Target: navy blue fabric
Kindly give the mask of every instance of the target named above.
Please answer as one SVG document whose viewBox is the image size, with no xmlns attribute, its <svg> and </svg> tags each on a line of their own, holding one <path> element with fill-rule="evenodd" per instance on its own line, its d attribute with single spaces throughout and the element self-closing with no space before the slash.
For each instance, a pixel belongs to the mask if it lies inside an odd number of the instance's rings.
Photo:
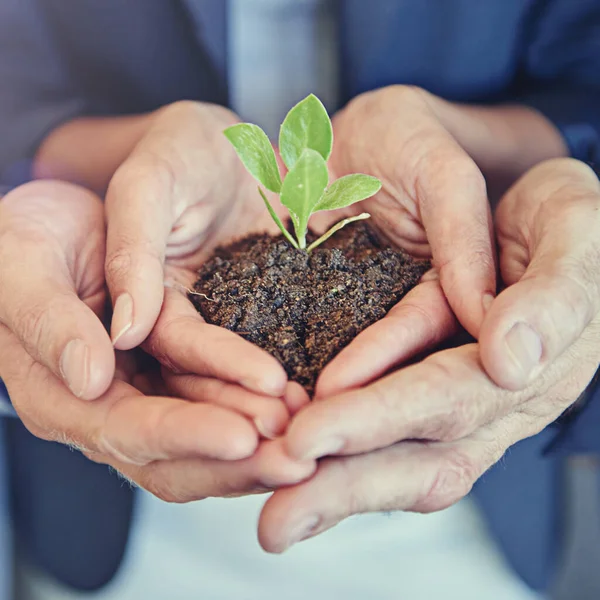
<svg viewBox="0 0 600 600">
<path fill-rule="evenodd" d="M 342 75 L 343 97 L 348 100 L 358 93 L 384 86 L 400 83 L 417 85 L 449 100 L 472 103 L 522 102 L 539 110 L 554 122 L 563 133 L 574 157 L 590 162 L 598 162 L 600 155 L 600 2 L 593 0 L 503 0 L 481 2 L 476 0 L 430 0 L 426 2 L 371 0 L 367 5 L 361 0 L 343 0 L 342 5 L 342 53 L 344 64 Z"/>
<path fill-rule="evenodd" d="M 339 4 L 342 72 L 342 96 L 346 101 L 358 93 L 386 85 L 399 83 L 419 85 L 449 100 L 480 103 L 525 102 L 543 112 L 559 126 L 575 157 L 597 161 L 600 135 L 600 3 L 596 0 L 369 0 L 342 0 Z M 127 114 L 150 110 L 179 99 L 194 99 L 227 103 L 224 73 L 211 65 L 210 57 L 223 56 L 198 38 L 187 11 L 194 0 L 102 0 L 1 0 L 0 15 L 0 183 L 12 184 L 27 178 L 29 163 L 41 138 L 56 125 L 78 115 Z M 18 530 L 39 565 L 75 586 L 89 590 L 109 580 L 123 553 L 131 509 L 131 493 L 103 468 L 88 462 L 69 450 L 34 440 L 15 423 L 7 444 L 13 461 L 13 483 Z M 548 586 L 561 540 L 559 481 L 563 455 L 543 457 L 541 451 L 552 431 L 519 444 L 477 484 L 474 493 L 492 530 L 513 566 L 529 584 L 540 589 Z M 596 398 L 564 431 L 571 446 L 599 452 L 600 403 Z M 219 44 L 218 36 L 206 36 L 207 44 Z M 69 542 L 60 542 L 67 527 Z"/>
<path fill-rule="evenodd" d="M 528 585 L 537 590 L 545 590 L 555 574 L 563 538 L 561 511 L 563 505 L 562 462 L 559 458 L 543 458 L 543 451 L 554 435 L 549 429 L 537 436 L 521 441 L 509 449 L 503 459 L 482 476 L 473 489 L 472 494 L 482 511 L 491 532 L 503 551 L 509 563 Z"/>
<path fill-rule="evenodd" d="M 574 411 L 572 415 L 567 417 L 552 440 L 546 448 L 544 453 L 556 456 L 566 456 L 574 454 L 583 455 L 598 454 L 598 440 L 600 429 L 600 389 L 598 385 L 600 377 L 596 376 L 596 381 L 586 392 L 581 408 Z"/>
<path fill-rule="evenodd" d="M 78 452 L 60 444 L 46 442 L 33 437 L 18 419 L 4 419 L 5 437 L 11 484 L 13 527 L 29 559 L 66 584 L 82 590 L 95 590 L 110 580 L 120 565 L 125 550 L 133 513 L 134 494 L 129 484 L 118 478 L 107 466 L 91 462 Z"/>
</svg>

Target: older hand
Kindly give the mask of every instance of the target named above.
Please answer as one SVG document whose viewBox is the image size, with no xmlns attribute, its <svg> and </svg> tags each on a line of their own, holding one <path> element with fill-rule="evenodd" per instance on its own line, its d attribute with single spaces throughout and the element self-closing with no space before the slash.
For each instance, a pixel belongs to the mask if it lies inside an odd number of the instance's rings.
<svg viewBox="0 0 600 600">
<path fill-rule="evenodd" d="M 598 366 L 600 355 L 600 184 L 591 170 L 582 164 L 568 159 L 547 162 L 529 172 L 504 197 L 497 213 L 502 273 L 508 286 L 492 303 L 481 329 L 481 345 L 471 344 L 434 354 L 417 364 L 403 369 L 363 388 L 317 402 L 303 409 L 293 421 L 286 437 L 286 449 L 294 459 L 324 458 L 312 480 L 275 493 L 262 513 L 259 530 L 261 542 L 268 551 L 280 551 L 300 540 L 326 530 L 353 513 L 387 510 L 438 511 L 467 495 L 476 479 L 505 453 L 509 446 L 542 430 L 570 406 L 584 390 Z M 505 385 L 522 390 L 506 390 L 490 380 L 481 361 Z M 511 373 L 509 381 L 497 374 Z"/>
<path fill-rule="evenodd" d="M 288 414 L 280 401 L 256 395 L 231 384 L 213 385 L 203 396 L 214 405 L 156 396 L 145 396 L 122 380 L 113 381 L 115 358 L 110 339 L 100 320 L 105 304 L 104 274 L 104 218 L 101 200 L 82 188 L 58 182 L 35 182 L 8 194 L 0 203 L 0 376 L 5 382 L 18 415 L 33 434 L 44 439 L 71 444 L 95 460 L 111 465 L 140 485 L 167 500 L 184 501 L 211 495 L 252 492 L 258 487 L 292 483 L 312 474 L 312 461 L 298 465 L 276 450 L 280 442 L 264 442 L 259 449 L 259 433 L 246 417 L 221 405 L 237 402 L 250 405 L 260 418 L 283 413 L 284 425 Z M 282 405 L 278 412 L 272 409 L 272 401 Z"/>
<path fill-rule="evenodd" d="M 337 176 L 352 172 L 367 172 L 383 180 L 383 191 L 355 209 L 371 213 L 373 223 L 400 247 L 417 256 L 431 257 L 439 275 L 441 287 L 431 283 L 418 287 L 383 320 L 365 331 L 324 370 L 317 385 L 317 396 L 328 396 L 374 380 L 415 353 L 429 350 L 455 330 L 456 325 L 445 311 L 445 296 L 459 321 L 474 337 L 478 338 L 486 309 L 496 293 L 494 247 L 486 181 L 493 189 L 506 179 L 512 182 L 531 165 L 546 157 L 563 154 L 565 149 L 558 132 L 545 118 L 527 107 L 471 107 L 447 102 L 416 87 L 393 86 L 358 96 L 334 118 L 335 146 L 331 164 Z"/>
</svg>

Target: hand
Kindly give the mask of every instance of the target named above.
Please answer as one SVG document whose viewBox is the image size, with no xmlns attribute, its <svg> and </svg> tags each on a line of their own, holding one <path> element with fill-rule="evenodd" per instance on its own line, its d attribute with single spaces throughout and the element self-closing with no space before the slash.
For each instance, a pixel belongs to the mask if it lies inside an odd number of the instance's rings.
<svg viewBox="0 0 600 600">
<path fill-rule="evenodd" d="M 146 396 L 123 381 L 116 379 L 104 395 L 93 402 L 83 402 L 68 391 L 53 373 L 29 355 L 16 337 L 5 328 L 0 327 L 0 375 L 6 384 L 16 411 L 29 431 L 40 438 L 69 445 L 93 461 L 109 465 L 132 483 L 148 491 L 164 501 L 182 503 L 210 497 L 226 497 L 260 493 L 281 485 L 289 485 L 309 477 L 315 469 L 314 461 L 299 463 L 288 458 L 281 448 L 282 440 L 259 442 L 256 430 L 243 416 L 220 407 L 157 396 Z"/>
<path fill-rule="evenodd" d="M 259 449 L 259 434 L 247 418 L 225 407 L 154 396 L 145 396 L 122 380 L 112 381 L 116 365 L 110 340 L 101 322 L 105 301 L 104 278 L 104 220 L 101 200 L 79 187 L 57 182 L 36 182 L 22 187 L 7 195 L 0 204 L 0 321 L 0 375 L 7 386 L 16 411 L 28 429 L 42 439 L 64 442 L 82 450 L 90 459 L 109 464 L 140 485 L 166 500 L 183 501 L 213 495 L 248 493 L 256 489 L 294 482 L 311 474 L 314 464 L 297 465 L 276 449 L 281 442 L 264 442 Z M 206 400 L 219 405 L 221 398 L 253 405 L 259 418 L 265 410 L 263 397 L 224 384 L 213 386 L 205 393 Z M 131 372 L 130 357 L 121 355 L 117 372 L 120 378 Z M 96 398 L 92 403 L 80 400 Z"/>
<path fill-rule="evenodd" d="M 354 209 L 371 213 L 373 223 L 398 245 L 416 256 L 432 258 L 440 282 L 418 287 L 383 320 L 365 331 L 324 370 L 317 385 L 316 396 L 327 396 L 365 384 L 405 361 L 415 352 L 429 351 L 457 328 L 447 314 L 444 295 L 460 322 L 473 337 L 478 337 L 486 309 L 496 292 L 494 245 L 486 182 L 496 188 L 499 180 L 515 179 L 531 165 L 548 156 L 564 154 L 565 149 L 559 133 L 543 116 L 525 107 L 473 107 L 450 103 L 420 89 L 404 86 L 392 86 L 359 96 L 334 118 L 335 144 L 331 164 L 337 176 L 352 172 L 365 172 L 379 177 L 383 183 L 383 191 Z"/>
<path fill-rule="evenodd" d="M 234 114 L 222 107 L 192 102 L 180 102 L 160 110 L 147 132 L 113 177 L 107 192 L 106 209 L 108 223 L 106 269 L 106 277 L 114 306 L 111 330 L 114 346 L 121 350 L 130 349 L 145 341 L 145 348 L 171 370 L 182 375 L 192 373 L 202 378 L 203 386 L 218 386 L 220 382 L 238 385 L 250 391 L 273 398 L 267 429 L 276 434 L 284 428 L 287 412 L 279 399 L 288 390 L 286 373 L 276 359 L 234 333 L 205 323 L 185 296 L 185 289 L 192 286 L 196 270 L 216 245 L 247 231 L 265 211 L 254 184 L 222 131 L 237 120 Z M 169 286 L 164 294 L 165 278 Z"/>
<path fill-rule="evenodd" d="M 577 399 L 592 377 L 600 360 L 600 184 L 589 167 L 567 159 L 544 163 L 527 174 L 505 195 L 497 212 L 501 273 L 508 287 L 492 303 L 481 329 L 481 345 L 471 344 L 431 355 L 420 363 L 401 370 L 361 389 L 316 402 L 302 410 L 292 423 L 286 437 L 286 450 L 295 460 L 338 455 L 321 460 L 317 474 L 307 482 L 275 493 L 264 508 L 259 527 L 260 542 L 268 551 L 281 551 L 291 544 L 329 528 L 350 514 L 387 510 L 435 511 L 445 508 L 467 494 L 478 477 L 513 444 L 546 428 Z M 509 372 L 515 378 L 502 384 L 524 384 L 523 390 L 511 391 L 497 386 L 486 374 L 482 361 L 491 372 Z"/>
</svg>

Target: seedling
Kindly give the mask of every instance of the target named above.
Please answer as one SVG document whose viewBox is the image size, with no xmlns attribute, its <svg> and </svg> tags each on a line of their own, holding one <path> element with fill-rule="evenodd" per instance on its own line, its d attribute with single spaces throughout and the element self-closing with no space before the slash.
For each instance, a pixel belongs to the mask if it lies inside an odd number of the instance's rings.
<svg viewBox="0 0 600 600">
<path fill-rule="evenodd" d="M 226 129 L 224 133 L 233 145 L 239 157 L 251 175 L 268 190 L 280 195 L 280 201 L 288 210 L 295 231 L 296 239 L 289 233 L 269 202 L 263 189 L 259 186 L 259 191 L 270 214 L 286 239 L 296 248 L 310 252 L 347 224 L 359 220 L 369 218 L 370 214 L 364 213 L 344 219 L 336 224 L 306 248 L 306 236 L 309 219 L 314 212 L 344 208 L 374 195 L 381 187 L 381 183 L 377 178 L 362 174 L 352 174 L 339 178 L 330 185 L 327 164 L 333 146 L 333 132 L 330 119 L 325 108 L 318 98 L 311 94 L 291 109 L 280 128 L 279 151 L 288 171 L 282 181 L 274 150 L 265 132 L 256 125 L 245 123 L 237 124 Z"/>
</svg>

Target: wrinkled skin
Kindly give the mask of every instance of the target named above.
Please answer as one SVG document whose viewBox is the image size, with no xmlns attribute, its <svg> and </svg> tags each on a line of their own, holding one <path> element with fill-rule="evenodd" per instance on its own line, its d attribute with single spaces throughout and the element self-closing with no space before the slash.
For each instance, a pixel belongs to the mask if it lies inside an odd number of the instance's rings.
<svg viewBox="0 0 600 600">
<path fill-rule="evenodd" d="M 276 492 L 268 501 L 260 518 L 259 535 L 264 549 L 279 553 L 294 543 L 324 531 L 354 513 L 400 510 L 427 512 L 443 509 L 468 494 L 474 482 L 513 444 L 542 430 L 573 404 L 591 380 L 600 360 L 600 184 L 591 169 L 576 161 L 565 159 L 546 162 L 527 173 L 502 199 L 496 215 L 501 275 L 506 287 L 490 305 L 481 328 L 480 342 L 432 354 L 421 362 L 396 371 L 363 388 L 321 399 L 303 409 L 294 419 L 285 437 L 287 453 L 295 459 L 322 458 L 316 474 L 308 481 Z M 499 355 L 508 356 L 516 374 L 509 373 L 508 386 L 502 388 L 491 380 L 484 369 L 495 370 Z M 512 376 L 526 380 L 523 386 L 512 386 Z M 530 368 L 524 377 L 525 354 Z"/>
<path fill-rule="evenodd" d="M 185 101 L 165 108 L 111 181 L 106 200 L 107 238 L 104 257 L 102 219 L 98 199 L 80 189 L 48 181 L 20 189 L 3 199 L 0 236 L 6 291 L 0 298 L 1 344 L 0 370 L 20 415 L 35 435 L 74 444 L 93 459 L 113 465 L 131 479 L 167 501 L 189 501 L 207 496 L 250 493 L 263 488 L 294 484 L 315 472 L 315 458 L 292 460 L 299 452 L 294 440 L 304 438 L 309 445 L 324 429 L 318 411 L 358 392 L 337 393 L 375 380 L 390 368 L 431 347 L 458 329 L 453 311 L 469 332 L 485 334 L 484 316 L 496 287 L 490 215 L 481 172 L 450 134 L 421 91 L 399 87 L 389 95 L 360 97 L 334 121 L 337 143 L 332 163 L 333 177 L 358 170 L 379 176 L 384 182 L 383 193 L 355 208 L 373 213 L 373 222 L 401 245 L 419 255 L 431 255 L 438 270 L 385 318 L 391 332 L 353 380 L 347 381 L 340 359 L 324 372 L 317 391 L 324 400 L 302 411 L 284 440 L 264 441 L 284 431 L 290 418 L 307 403 L 306 394 L 286 382 L 285 373 L 273 358 L 234 334 L 205 324 L 184 296 L 197 267 L 218 243 L 263 227 L 265 212 L 255 188 L 221 131 L 237 119 L 229 110 Z M 311 513 L 311 502 L 300 502 L 282 518 L 278 508 L 321 485 L 336 492 L 327 498 L 342 512 L 349 502 L 334 488 L 336 464 L 354 476 L 348 493 L 358 492 L 367 472 L 378 473 L 378 457 L 406 448 L 398 444 L 361 457 L 328 459 L 320 463 L 317 475 L 306 483 L 277 492 L 265 508 L 260 533 L 264 547 L 277 551 L 290 544 L 290 525 Z M 115 307 L 111 328 L 113 346 L 124 352 L 141 344 L 164 365 L 162 374 L 137 374 L 133 355 L 120 356 L 116 382 L 111 341 L 100 323 L 104 275 Z M 375 430 L 380 426 L 374 413 L 364 431 L 366 448 L 382 448 L 398 440 Z M 509 353 L 501 352 L 501 362 L 489 361 L 495 379 L 517 388 Z M 84 341 L 83 368 L 65 368 L 63 353 L 72 339 Z M 404 118 L 390 132 L 377 118 L 377 103 L 388 103 Z M 343 362 L 360 360 L 377 330 L 370 328 L 349 348 Z M 372 139 L 385 139 L 390 160 L 376 161 Z M 372 390 L 390 383 L 389 376 L 365 388 L 364 397 Z M 366 498 L 374 508 L 382 501 L 379 491 Z M 50 402 L 39 403 L 40 385 L 47 391 Z M 166 392 L 187 397 L 188 402 L 158 395 Z M 323 515 L 315 532 L 334 522 Z M 356 123 L 363 123 L 366 134 L 357 137 Z M 145 396 L 126 382 L 133 382 L 150 396 Z M 431 360 L 398 373 L 431 365 Z M 443 439 L 432 446 L 439 453 L 442 448 Z M 20 243 L 31 234 L 36 243 Z M 37 220 L 29 218 L 43 204 Z M 454 388 L 442 380 L 444 392 Z M 466 426 L 460 439 L 470 438 Z M 324 454 L 334 453 L 330 443 Z M 350 443 L 343 451 L 354 452 Z"/>
</svg>

